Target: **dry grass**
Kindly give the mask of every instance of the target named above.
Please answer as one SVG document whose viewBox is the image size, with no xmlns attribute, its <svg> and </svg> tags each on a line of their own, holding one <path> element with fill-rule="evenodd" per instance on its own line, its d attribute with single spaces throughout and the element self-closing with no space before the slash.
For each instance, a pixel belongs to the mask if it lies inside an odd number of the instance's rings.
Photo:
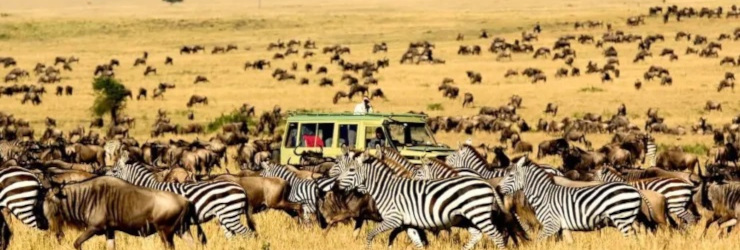
<svg viewBox="0 0 740 250">
<path fill-rule="evenodd" d="M 553 3 L 532 0 L 512 1 L 356 1 L 329 0 L 315 3 L 293 0 L 265 1 L 261 9 L 256 8 L 257 3 L 229 0 L 187 0 L 182 4 L 170 5 L 163 2 L 138 0 L 124 1 L 77 0 L 71 1 L 28 0 L 24 1 L 0 1 L 0 50 L 3 56 L 14 56 L 22 68 L 30 69 L 38 62 L 52 63 L 55 56 L 75 55 L 82 59 L 72 72 L 63 72 L 63 84 L 75 86 L 74 97 L 44 96 L 42 106 L 20 106 L 20 96 L 0 98 L 0 110 L 31 121 L 39 135 L 46 116 L 55 117 L 65 130 L 90 122 L 92 68 L 115 57 L 123 62 L 116 75 L 126 86 L 135 91 L 140 87 L 152 90 L 161 80 L 177 84 L 177 88 L 166 93 L 164 100 L 128 101 L 125 113 L 138 119 L 132 135 L 142 140 L 147 137 L 157 109 L 167 109 L 174 123 L 185 124 L 185 103 L 191 94 L 207 95 L 212 101 L 209 106 L 195 106 L 196 122 L 205 123 L 247 102 L 264 111 L 277 104 L 288 110 L 300 108 L 330 111 L 349 111 L 355 104 L 344 101 L 332 106 L 330 101 L 335 91 L 347 89 L 342 83 L 330 88 L 317 88 L 315 74 L 300 71 L 295 75 L 311 79 L 311 86 L 299 86 L 294 82 L 276 82 L 265 72 L 241 70 L 244 61 L 271 58 L 273 53 L 265 50 L 267 43 L 279 40 L 314 38 L 320 47 L 337 43 L 352 47 L 351 61 L 389 57 L 392 66 L 379 74 L 380 85 L 390 100 L 374 102 L 376 110 L 391 112 L 424 111 L 433 115 L 474 115 L 478 108 L 461 108 L 461 100 L 443 99 L 436 87 L 444 77 L 453 77 L 462 91 L 475 94 L 475 106 L 497 106 L 505 103 L 512 94 L 524 97 L 524 108 L 518 112 L 532 124 L 542 117 L 541 111 L 549 101 L 560 105 L 560 118 L 591 112 L 606 115 L 613 114 L 620 103 L 626 104 L 633 122 L 643 124 L 646 108 L 658 106 L 670 125 L 689 125 L 705 115 L 712 124 L 726 123 L 737 113 L 740 102 L 735 93 L 717 93 L 715 87 L 726 71 L 738 73 L 738 67 L 719 67 L 717 59 L 703 59 L 682 54 L 688 43 L 672 41 L 675 31 L 682 30 L 715 38 L 721 33 L 729 33 L 740 24 L 733 20 L 692 20 L 664 25 L 659 19 L 647 18 L 647 25 L 634 28 L 624 26 L 626 17 L 646 13 L 647 7 L 663 3 L 633 0 L 617 1 L 573 0 Z M 665 34 L 667 42 L 654 44 L 655 56 L 642 63 L 631 64 L 637 44 L 615 44 L 620 55 L 622 76 L 612 83 L 601 84 L 597 74 L 557 79 L 552 76 L 563 62 L 515 54 L 512 62 L 497 62 L 494 55 L 486 53 L 480 56 L 456 56 L 458 44 L 488 47 L 490 40 L 476 39 L 480 29 L 487 29 L 492 36 L 515 40 L 523 30 L 528 30 L 539 21 L 545 30 L 534 47 L 549 46 L 561 35 L 569 33 L 601 35 L 602 29 L 572 31 L 572 21 L 601 20 L 614 23 L 616 28 L 640 35 Z M 364 241 L 352 239 L 350 226 L 342 226 L 323 237 L 317 228 L 301 228 L 280 213 L 270 212 L 256 216 L 261 236 L 257 239 L 225 240 L 215 223 L 208 223 L 209 249 L 355 249 L 363 246 Z M 552 242 L 530 244 L 523 249 L 653 249 L 676 248 L 701 249 L 729 249 L 738 244 L 735 238 L 719 240 L 712 236 L 701 240 L 698 227 L 684 235 L 662 232 L 655 236 L 640 236 L 638 240 L 624 240 L 614 229 L 576 234 L 576 245 L 556 244 Z M 11 249 L 70 249 L 76 233 L 70 231 L 61 246 L 45 233 L 36 232 L 14 223 L 15 234 Z M 446 65 L 398 65 L 398 59 L 410 41 L 429 40 L 437 44 L 436 56 L 446 59 Z M 645 82 L 642 90 L 636 92 L 631 85 L 651 65 L 662 65 L 670 70 L 674 79 L 673 87 L 660 87 L 657 82 Z M 240 45 L 240 51 L 222 55 L 178 55 L 179 46 L 192 44 L 225 45 L 230 43 Z M 522 69 L 529 66 L 539 67 L 549 75 L 547 83 L 530 84 L 524 77 L 502 78 L 507 69 Z M 124 249 L 148 249 L 162 247 L 156 237 L 141 239 L 120 235 L 117 244 Z M 601 50 L 589 45 L 575 45 L 578 55 L 575 64 L 584 70 L 589 59 L 604 65 Z M 710 136 L 659 136 L 657 142 L 667 144 L 711 144 Z M 158 68 L 158 76 L 142 77 L 143 67 L 133 68 L 133 60 L 146 50 L 150 53 L 149 64 Z M 732 1 L 701 1 L 679 0 L 667 4 L 728 7 Z M 463 243 L 443 237 L 432 242 L 430 249 L 457 249 Z M 725 112 L 704 113 L 701 108 L 708 99 L 722 101 Z M 437 134 L 439 141 L 454 145 L 468 138 L 466 134 Z M 738 42 L 724 42 L 720 57 L 740 55 Z M 674 63 L 656 55 L 666 46 L 679 52 L 680 60 Z M 472 86 L 467 83 L 466 70 L 482 72 L 484 84 Z M 390 49 L 387 54 L 371 54 L 372 43 L 386 41 Z M 292 61 L 307 62 L 294 56 L 282 61 L 273 61 L 273 68 L 288 68 Z M 495 143 L 497 134 L 475 134 L 475 142 Z M 539 133 L 524 134 L 525 140 L 536 143 L 552 136 Z M 87 249 L 103 248 L 104 239 L 96 238 L 85 245 Z M 191 84 L 196 75 L 206 75 L 212 83 L 200 85 Z M 589 135 L 596 146 L 609 140 L 609 135 Z M 319 55 L 308 60 L 315 65 L 328 64 L 327 56 Z M 337 82 L 342 72 L 330 66 L 329 75 Z M 162 65 L 167 54 L 175 58 L 175 66 Z M 453 41 L 458 32 L 467 35 L 464 42 Z M 376 239 L 375 248 L 382 248 L 385 239 Z M 1 76 L 11 69 L 0 69 Z"/>
</svg>

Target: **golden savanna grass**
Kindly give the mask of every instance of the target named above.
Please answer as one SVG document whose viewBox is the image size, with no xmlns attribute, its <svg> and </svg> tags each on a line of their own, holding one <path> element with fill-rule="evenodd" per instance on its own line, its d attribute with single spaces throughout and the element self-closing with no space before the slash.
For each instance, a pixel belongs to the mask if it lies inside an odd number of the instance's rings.
<svg viewBox="0 0 740 250">
<path fill-rule="evenodd" d="M 719 66 L 719 59 L 705 59 L 683 54 L 688 42 L 674 42 L 674 33 L 680 30 L 707 36 L 713 41 L 721 33 L 731 33 L 740 23 L 736 20 L 691 19 L 680 23 L 663 24 L 658 18 L 646 18 L 647 26 L 625 27 L 626 17 L 647 13 L 648 6 L 664 4 L 658 1 L 598 1 L 592 0 L 548 1 L 521 0 L 517 1 L 421 0 L 405 1 L 306 1 L 290 0 L 264 1 L 258 10 L 256 1 L 214 0 L 189 0 L 173 6 L 160 1 L 40 0 L 20 1 L 0 1 L 0 56 L 14 56 L 22 68 L 30 70 L 39 61 L 50 65 L 56 56 L 77 56 L 81 59 L 72 72 L 62 72 L 63 84 L 75 86 L 74 97 L 55 97 L 51 85 L 40 106 L 20 105 L 20 96 L 0 97 L 0 110 L 30 121 L 39 137 L 45 116 L 55 117 L 64 130 L 88 124 L 91 119 L 90 107 L 94 98 L 91 87 L 93 67 L 116 57 L 123 64 L 116 71 L 117 77 L 135 93 L 141 86 L 151 90 L 164 81 L 177 84 L 175 89 L 167 91 L 164 100 L 127 101 L 125 113 L 138 119 L 132 135 L 142 140 L 147 138 L 158 108 L 168 110 L 174 123 L 187 124 L 185 102 L 191 94 L 206 95 L 211 101 L 209 105 L 193 107 L 197 122 L 204 124 L 246 102 L 255 105 L 260 112 L 279 104 L 284 110 L 305 109 L 328 111 L 349 111 L 356 104 L 344 101 L 332 106 L 331 98 L 335 92 L 348 88 L 341 83 L 329 88 L 317 88 L 318 75 L 299 71 L 295 75 L 311 79 L 311 86 L 300 86 L 295 82 L 277 82 L 270 77 L 270 71 L 243 70 L 243 62 L 271 58 L 273 53 L 266 51 L 267 43 L 282 39 L 316 40 L 319 47 L 337 44 L 350 45 L 353 54 L 344 57 L 351 62 L 389 57 L 392 66 L 379 72 L 380 86 L 388 96 L 388 101 L 374 101 L 375 110 L 389 112 L 424 111 L 432 115 L 474 115 L 478 108 L 461 108 L 461 100 L 443 99 L 436 88 L 444 77 L 453 77 L 462 91 L 475 94 L 475 107 L 503 105 L 513 93 L 524 97 L 524 107 L 518 111 L 532 126 L 541 116 L 545 104 L 553 101 L 561 106 L 557 119 L 592 112 L 609 117 L 620 103 L 626 103 L 632 123 L 643 124 L 648 107 L 658 107 L 670 126 L 682 125 L 688 127 L 702 115 L 714 124 L 726 123 L 738 113 L 739 95 L 727 91 L 717 94 L 716 85 L 726 72 L 740 73 L 737 67 Z M 512 61 L 497 62 L 494 55 L 487 52 L 480 56 L 457 56 L 458 45 L 479 45 L 487 49 L 491 40 L 476 39 L 480 29 L 486 29 L 492 36 L 514 41 L 540 21 L 544 31 L 533 47 L 551 46 L 558 37 L 565 34 L 589 34 L 600 36 L 605 29 L 573 30 L 572 21 L 602 20 L 625 32 L 642 35 L 663 34 L 667 40 L 653 45 L 653 57 L 639 63 L 631 63 L 638 47 L 635 43 L 614 45 L 619 52 L 621 76 L 612 83 L 601 84 L 597 74 L 557 79 L 552 76 L 563 62 L 515 54 Z M 255 239 L 225 239 L 214 221 L 205 225 L 209 238 L 208 249 L 354 249 L 363 247 L 364 240 L 351 238 L 351 225 L 341 226 L 325 235 L 316 227 L 302 228 L 282 213 L 269 212 L 256 215 L 260 236 Z M 700 238 L 701 227 L 695 227 L 684 234 L 661 231 L 655 236 L 642 234 L 636 239 L 625 239 L 614 229 L 575 234 L 575 244 L 571 245 L 549 241 L 528 244 L 521 249 L 731 249 L 738 245 L 737 234 L 718 241 L 713 228 L 707 238 Z M 30 230 L 14 220 L 12 249 L 70 249 L 78 232 L 70 230 L 61 245 L 46 233 Z M 427 40 L 436 43 L 435 56 L 447 60 L 445 65 L 399 65 L 398 60 L 409 42 Z M 631 86 L 651 64 L 667 67 L 674 79 L 674 86 L 662 87 L 656 82 L 644 82 L 643 90 L 637 91 Z M 231 43 L 239 45 L 240 51 L 221 55 L 201 54 L 179 56 L 178 51 L 182 45 L 203 44 L 208 48 Z M 548 76 L 548 82 L 533 85 L 524 77 L 502 78 L 507 69 L 522 69 L 529 66 L 542 68 Z M 149 249 L 162 247 L 157 236 L 144 239 L 117 234 L 118 247 L 125 249 Z M 588 60 L 604 65 L 601 49 L 577 44 L 576 65 L 584 71 Z M 711 145 L 711 136 L 658 136 L 658 143 Z M 429 249 L 458 249 L 469 236 L 465 231 L 460 236 L 433 238 Z M 294 57 L 272 63 L 274 68 L 288 68 L 293 61 L 325 66 L 330 59 L 319 52 L 316 57 L 305 60 Z M 150 53 L 149 64 L 158 68 L 158 76 L 143 77 L 143 67 L 133 67 L 133 62 L 144 50 Z M 700 1 L 678 0 L 665 3 L 699 7 L 729 7 L 733 1 Z M 719 57 L 740 55 L 738 42 L 725 41 Z M 437 134 L 439 141 L 453 145 L 468 138 L 467 134 Z M 722 101 L 724 112 L 705 113 L 701 108 L 709 99 Z M 681 58 L 674 63 L 657 55 L 662 48 L 674 48 Z M 471 86 L 465 76 L 467 70 L 480 71 L 484 84 Z M 526 133 L 524 139 L 535 144 L 554 136 L 541 133 Z M 389 44 L 389 53 L 371 54 L 372 44 L 383 41 Z M 473 141 L 494 144 L 498 134 L 476 134 Z M 97 237 L 86 243 L 86 249 L 104 248 L 104 238 Z M 596 146 L 609 141 L 610 135 L 588 135 Z M 212 83 L 192 85 L 195 75 L 206 75 Z M 329 76 L 337 82 L 341 76 L 339 68 L 329 66 Z M 375 239 L 374 247 L 380 250 L 387 242 L 385 234 Z M 175 66 L 163 66 L 164 57 L 174 56 Z M 444 110 L 426 110 L 429 104 L 440 104 Z M 466 35 L 465 42 L 454 41 L 458 32 Z M 601 88 L 600 92 L 580 91 L 590 87 Z M 402 237 L 396 248 L 407 244 Z M 4 77 L 8 68 L 0 70 Z M 178 239 L 178 247 L 186 246 Z M 555 158 L 546 161 L 558 164 Z M 33 78 L 22 83 L 34 83 Z"/>
</svg>

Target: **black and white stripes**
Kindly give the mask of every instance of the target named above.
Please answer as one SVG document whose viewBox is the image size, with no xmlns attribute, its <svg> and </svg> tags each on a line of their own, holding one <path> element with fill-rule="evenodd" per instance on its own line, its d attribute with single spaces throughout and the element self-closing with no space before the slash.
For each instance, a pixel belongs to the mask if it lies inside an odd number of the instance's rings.
<svg viewBox="0 0 740 250">
<path fill-rule="evenodd" d="M 465 244 L 464 249 L 472 249 L 484 234 L 490 237 L 499 248 L 504 248 L 504 242 L 501 234 L 493 224 L 494 209 L 498 209 L 494 203 L 495 195 L 491 186 L 480 178 L 467 176 L 455 177 L 442 180 L 414 180 L 398 177 L 380 161 L 361 153 L 354 156 L 344 156 L 356 159 L 353 165 L 339 167 L 342 171 L 338 178 L 339 188 L 345 190 L 356 189 L 363 193 L 369 193 L 375 201 L 383 220 L 379 226 L 370 232 L 367 238 L 368 247 L 376 235 L 385 231 L 406 227 L 411 227 L 421 229 L 438 229 L 461 225 L 456 224 L 455 217 L 462 216 L 473 225 L 465 225 L 471 234 L 471 239 Z M 417 247 L 423 244 L 416 234 L 408 234 Z"/>
<path fill-rule="evenodd" d="M 17 218 L 24 224 L 33 228 L 39 228 L 36 211 L 34 209 L 37 203 L 41 185 L 37 177 L 32 173 L 25 169 L 18 167 L 11 167 L 0 170 L 0 209 L 6 208 Z"/>
<path fill-rule="evenodd" d="M 527 164 L 524 156 L 507 174 L 499 185 L 501 192 L 507 195 L 522 190 L 527 200 L 534 209 L 537 218 L 543 226 L 538 239 L 543 239 L 562 231 L 566 234 L 566 239 L 570 240 L 568 231 L 576 231 L 595 230 L 611 222 L 626 236 L 634 234 L 632 226 L 640 209 L 642 199 L 638 189 L 623 183 L 609 183 L 588 187 L 577 188 L 561 186 L 555 184 L 551 175 L 541 168 L 531 164 Z"/>
</svg>

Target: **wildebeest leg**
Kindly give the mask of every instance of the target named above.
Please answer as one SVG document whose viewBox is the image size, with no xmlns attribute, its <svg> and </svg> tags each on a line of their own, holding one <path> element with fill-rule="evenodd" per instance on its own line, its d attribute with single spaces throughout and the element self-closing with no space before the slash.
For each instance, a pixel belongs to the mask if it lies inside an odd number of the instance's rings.
<svg viewBox="0 0 740 250">
<path fill-rule="evenodd" d="M 93 236 L 96 235 L 101 234 L 100 230 L 96 228 L 90 227 L 85 231 L 75 240 L 74 245 L 75 249 L 80 250 L 82 249 L 82 244 Z"/>
<path fill-rule="evenodd" d="M 708 218 L 708 219 L 705 224 L 705 227 L 702 233 L 702 237 L 704 237 L 706 234 L 707 230 L 711 225 L 712 224 L 716 221 L 720 219 L 720 218 L 717 214 L 713 214 L 711 218 Z"/>
<path fill-rule="evenodd" d="M 5 216 L 0 216 L 0 250 L 6 250 L 9 245 L 11 237 L 12 237 L 12 233 L 8 224 L 5 220 Z"/>
<path fill-rule="evenodd" d="M 186 242 L 189 246 L 194 248 L 195 247 L 195 243 L 193 239 L 192 234 L 190 231 L 186 231 L 188 232 L 184 232 L 180 235 L 179 236 L 182 240 Z"/>
<path fill-rule="evenodd" d="M 111 229 L 107 229 L 105 234 L 106 234 L 106 246 L 108 250 L 115 250 L 115 231 Z"/>
<path fill-rule="evenodd" d="M 737 219 L 736 219 L 733 218 L 726 221 L 722 222 L 719 223 L 719 228 L 720 230 L 718 234 L 718 237 L 721 238 L 728 235 L 731 231 L 733 226 L 735 226 L 737 223 Z M 726 232 L 725 230 L 726 227 Z"/>
<path fill-rule="evenodd" d="M 355 218 L 355 224 L 353 234 L 354 238 L 356 238 L 358 237 L 361 230 L 362 226 L 364 222 L 364 219 L 360 218 Z M 392 237 L 391 240 L 389 242 L 389 248 L 392 243 Z M 390 233 L 393 234 L 393 233 L 394 232 Z"/>
<path fill-rule="evenodd" d="M 172 230 L 165 228 L 160 228 L 159 230 L 158 228 L 158 233 L 166 249 L 174 249 L 174 240 L 173 242 L 174 233 Z M 191 240 L 192 242 L 192 237 Z"/>
</svg>

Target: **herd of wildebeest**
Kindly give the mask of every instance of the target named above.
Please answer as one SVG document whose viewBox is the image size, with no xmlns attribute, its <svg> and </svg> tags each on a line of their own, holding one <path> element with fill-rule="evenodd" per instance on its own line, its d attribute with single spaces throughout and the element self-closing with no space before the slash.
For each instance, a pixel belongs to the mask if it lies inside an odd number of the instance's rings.
<svg viewBox="0 0 740 250">
<path fill-rule="evenodd" d="M 512 242 L 517 246 L 530 239 L 527 233 L 540 228 L 540 239 L 557 233 L 569 241 L 571 231 L 589 231 L 612 225 L 629 236 L 632 226 L 654 230 L 686 230 L 703 216 L 707 218 L 705 229 L 715 222 L 728 234 L 740 215 L 740 171 L 737 167 L 740 148 L 740 115 L 723 124 L 712 124 L 703 117 L 689 126 L 668 126 L 656 107 L 647 110 L 645 124 L 631 123 L 625 103 L 617 107 L 615 116 L 607 117 L 592 113 L 557 120 L 541 118 L 532 126 L 516 112 L 525 100 L 516 94 L 500 107 L 480 107 L 479 115 L 427 117 L 427 123 L 432 132 L 481 133 L 500 133 L 499 144 L 474 144 L 469 140 L 445 159 L 422 159 L 420 164 L 413 164 L 391 147 L 378 147 L 375 153 L 344 148 L 342 155 L 324 155 L 322 149 L 299 151 L 300 165 L 277 165 L 282 136 L 278 128 L 287 115 L 278 105 L 258 116 L 253 105 L 245 104 L 234 112 L 255 121 L 253 128 L 245 121 L 223 124 L 220 131 L 208 140 L 157 139 L 167 134 L 206 134 L 203 124 L 172 124 L 166 110 L 159 110 L 149 139 L 142 143 L 128 134 L 137 119 L 124 115 L 113 118 L 103 136 L 96 129 L 106 127 L 102 117 L 68 131 L 60 130 L 54 118 L 46 117 L 46 128 L 39 139 L 28 121 L 0 110 L 0 206 L 3 210 L 0 248 L 7 248 L 12 236 L 7 221 L 14 217 L 29 227 L 53 231 L 61 241 L 64 225 L 76 227 L 84 231 L 74 244 L 77 249 L 93 235 L 106 235 L 109 247 L 114 247 L 115 230 L 141 237 L 158 233 L 166 247 L 172 248 L 175 234 L 192 243 L 191 226 L 198 228 L 198 241 L 205 245 L 207 239 L 199 224 L 215 218 L 227 236 L 258 236 L 251 214 L 270 209 L 282 210 L 302 224 L 316 222 L 327 230 L 338 223 L 354 219 L 356 232 L 368 220 L 381 223 L 368 237 L 368 245 L 379 232 L 391 230 L 391 241 L 404 230 L 418 247 L 427 243 L 426 232 L 437 234 L 452 227 L 467 228 L 473 236 L 463 249 L 471 249 L 485 233 L 500 247 Z M 535 48 L 530 43 L 543 31 L 539 24 L 513 42 L 496 36 L 488 49 L 498 61 L 513 60 L 512 53 L 564 61 L 564 66 L 555 72 L 554 77 L 579 77 L 582 71 L 575 65 L 576 51 L 570 43 L 591 44 L 603 50 L 604 66 L 590 60 L 583 74 L 599 74 L 603 83 L 620 77 L 618 51 L 608 44 L 633 43 L 640 48 L 632 63 L 654 56 L 650 46 L 665 41 L 664 34 L 640 35 L 606 26 L 606 31 L 599 39 L 588 33 L 561 36 L 552 47 Z M 323 54 L 330 57 L 328 65 L 292 62 L 289 68 L 274 68 L 271 76 L 278 81 L 294 81 L 309 86 L 309 74 L 318 75 L 314 82 L 320 86 L 333 86 L 334 80 L 326 76 L 329 70 L 339 70 L 349 89 L 335 93 L 333 103 L 359 96 L 387 98 L 378 86 L 380 70 L 391 65 L 389 59 L 350 62 L 342 57 L 352 49 L 339 45 L 318 49 L 314 40 L 269 43 L 267 51 L 275 51 L 273 63 L 299 57 L 301 48 L 303 59 Z M 39 63 L 31 70 L 38 78 L 38 84 L 18 84 L 32 76 L 11 57 L 0 58 L 5 68 L 14 67 L 3 80 L 14 85 L 0 87 L 1 96 L 23 95 L 22 102 L 41 105 L 46 86 L 56 84 L 56 95 L 74 95 L 74 86 L 58 84 L 81 58 L 57 57 L 52 64 Z M 673 39 L 689 43 L 682 57 L 718 58 L 724 41 L 740 41 L 740 27 L 715 39 L 703 35 L 678 32 Z M 693 18 L 723 18 L 723 8 L 651 7 L 648 15 L 627 18 L 627 28 L 644 24 L 647 18 L 663 15 L 663 22 Z M 653 134 L 683 135 L 689 133 L 713 137 L 714 143 L 703 165 L 698 156 L 678 146 L 659 146 Z M 434 56 L 434 42 L 411 42 L 398 64 L 446 64 L 444 59 Z M 422 188 L 441 187 L 465 204 L 487 204 L 476 207 L 454 207 L 453 201 L 435 207 L 418 200 L 434 203 L 449 198 L 446 193 L 407 193 L 403 186 Z M 643 81 L 660 80 L 662 86 L 674 84 L 668 69 L 654 64 L 645 71 Z M 506 70 L 504 77 L 527 76 L 532 83 L 547 82 L 545 71 L 532 67 L 521 70 Z M 604 211 L 568 211 L 569 207 L 583 200 L 560 201 L 569 197 L 595 198 Z M 114 59 L 94 67 L 94 77 L 114 77 L 121 61 Z M 457 99 L 460 91 L 453 78 L 444 78 L 439 88 L 444 98 Z M 146 52 L 134 60 L 133 67 L 144 66 L 143 76 L 158 73 Z M 273 67 L 269 58 L 245 62 L 243 70 L 262 71 Z M 534 146 L 522 137 L 532 130 L 555 136 Z M 729 71 L 718 79 L 717 91 L 734 88 L 735 75 Z M 485 53 L 479 45 L 460 45 L 457 55 L 473 56 Z M 604 21 L 574 22 L 575 30 L 604 29 Z M 612 134 L 611 142 L 594 148 L 588 134 Z M 162 98 L 175 84 L 163 82 L 151 91 L 151 99 Z M 205 45 L 182 46 L 179 56 L 206 53 Z M 556 168 L 530 161 L 550 156 L 560 157 L 562 165 Z M 210 54 L 239 52 L 238 45 L 214 46 Z M 719 67 L 740 66 L 740 57 L 726 56 L 719 61 Z M 192 95 L 185 106 L 208 105 L 208 96 Z M 466 71 L 470 84 L 483 84 L 483 76 L 480 72 Z M 678 61 L 680 48 L 664 48 L 659 54 Z M 149 91 L 142 87 L 136 96 L 130 89 L 126 93 L 130 100 L 147 99 Z M 558 103 L 547 103 L 542 117 L 558 115 Z M 708 100 L 704 110 L 722 112 L 722 103 Z M 372 53 L 388 53 L 388 45 L 384 42 L 373 45 Z M 463 94 L 463 107 L 473 106 L 474 96 L 469 92 Z M 210 84 L 207 76 L 196 75 L 192 84 Z M 734 4 L 724 18 L 739 18 Z M 175 64 L 174 57 L 165 56 L 164 67 Z M 634 191 L 637 199 L 616 198 Z M 226 174 L 212 174 L 214 168 L 225 168 Z M 478 38 L 492 39 L 485 29 Z M 187 112 L 187 119 L 195 120 L 193 111 Z M 620 213 L 606 213 L 621 205 Z M 638 79 L 634 86 L 638 91 L 643 85 Z M 242 225 L 240 215 L 246 216 L 247 226 Z M 230 161 L 240 169 L 228 170 Z M 456 41 L 465 41 L 465 35 L 458 34 Z M 386 188 L 376 189 L 372 184 L 377 182 Z M 479 194 L 466 196 L 465 190 Z"/>
</svg>

